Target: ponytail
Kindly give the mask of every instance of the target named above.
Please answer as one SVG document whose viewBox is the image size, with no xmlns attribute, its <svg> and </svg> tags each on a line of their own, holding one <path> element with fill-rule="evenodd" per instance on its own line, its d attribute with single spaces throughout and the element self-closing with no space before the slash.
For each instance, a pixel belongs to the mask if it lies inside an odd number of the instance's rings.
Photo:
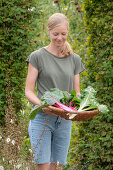
<svg viewBox="0 0 113 170">
<path fill-rule="evenodd" d="M 67 56 L 73 53 L 73 51 L 69 43 L 66 41 L 64 44 L 63 49 L 62 47 L 61 52 L 63 56 Z"/>
</svg>

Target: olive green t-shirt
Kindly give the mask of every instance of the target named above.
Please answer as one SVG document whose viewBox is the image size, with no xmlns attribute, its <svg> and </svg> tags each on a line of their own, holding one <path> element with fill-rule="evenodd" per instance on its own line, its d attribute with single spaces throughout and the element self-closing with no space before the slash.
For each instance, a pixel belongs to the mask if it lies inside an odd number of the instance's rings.
<svg viewBox="0 0 113 170">
<path fill-rule="evenodd" d="M 51 88 L 59 88 L 60 90 L 64 90 L 70 92 L 73 88 L 73 81 L 74 75 L 78 74 L 84 70 L 84 68 L 81 62 L 81 58 L 76 54 L 74 53 L 68 56 L 63 57 L 59 57 L 52 54 L 43 47 L 31 53 L 29 57 L 28 57 L 26 61 L 31 63 L 38 71 L 37 83 L 38 97 L 40 98 L 43 94 L 43 93 Z"/>
</svg>

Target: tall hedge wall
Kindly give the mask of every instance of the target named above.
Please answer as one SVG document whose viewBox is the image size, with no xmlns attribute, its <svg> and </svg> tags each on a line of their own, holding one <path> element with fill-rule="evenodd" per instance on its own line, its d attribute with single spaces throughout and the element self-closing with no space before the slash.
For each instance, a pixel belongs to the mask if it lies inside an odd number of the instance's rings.
<svg viewBox="0 0 113 170">
<path fill-rule="evenodd" d="M 88 121 L 84 122 L 77 123 L 77 129 L 72 129 L 78 132 L 73 133 L 72 140 L 71 156 L 70 161 L 71 159 L 71 167 L 81 169 L 93 169 L 97 170 L 99 169 L 104 170 L 108 170 L 113 169 L 113 124 L 112 125 L 113 119 L 113 109 L 112 105 L 113 101 L 113 90 L 112 86 L 113 72 L 113 24 L 113 1 L 107 0 L 99 0 L 101 1 L 95 0 L 96 1 L 88 0 L 83 0 L 84 20 L 84 24 L 86 31 L 88 35 L 86 43 L 87 48 L 86 61 L 86 67 L 88 74 L 87 82 L 85 82 L 85 86 L 89 85 L 93 86 L 96 91 L 97 89 L 97 96 L 99 103 L 107 105 L 109 109 L 109 113 L 101 113 L 93 119 Z"/>
<path fill-rule="evenodd" d="M 27 54 L 28 47 L 30 52 L 30 44 L 33 36 L 32 33 L 32 25 L 31 25 L 34 19 L 34 15 L 38 14 L 38 12 L 36 8 L 37 4 L 35 0 L 20 0 L 22 1 L 14 0 L 2 0 L 0 3 L 0 26 L 0 40 L 1 44 L 0 49 L 0 122 L 3 126 L 4 122 L 4 119 L 5 111 L 7 107 L 7 100 L 6 87 L 8 82 L 10 81 L 10 93 L 13 98 L 14 106 L 17 114 L 23 106 L 22 101 L 23 100 L 21 100 L 24 94 L 24 84 L 26 75 L 25 68 L 25 60 L 28 53 Z M 6 77 L 9 77 L 10 80 L 7 80 Z"/>
<path fill-rule="evenodd" d="M 88 45 L 87 52 L 87 67 L 89 75 L 88 79 L 98 91 L 98 95 L 101 100 L 101 102 L 107 104 L 110 109 L 111 109 L 112 103 L 113 102 L 112 97 L 113 92 L 112 85 L 113 71 L 112 67 L 113 55 L 113 24 L 112 20 L 113 16 L 113 2 L 109 0 L 103 0 L 97 1 L 85 0 L 84 3 L 85 16 L 84 18 L 85 22 L 86 30 L 88 34 L 87 41 L 87 47 Z"/>
</svg>

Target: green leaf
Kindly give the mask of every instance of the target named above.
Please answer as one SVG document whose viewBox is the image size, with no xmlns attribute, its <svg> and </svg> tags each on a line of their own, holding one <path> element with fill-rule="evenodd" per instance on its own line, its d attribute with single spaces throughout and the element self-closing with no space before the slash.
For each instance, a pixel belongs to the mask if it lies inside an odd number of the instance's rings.
<svg viewBox="0 0 113 170">
<path fill-rule="evenodd" d="M 80 107 L 78 111 L 82 111 L 87 107 L 93 107 L 96 108 L 94 107 L 98 105 L 97 100 L 95 97 L 96 91 L 92 88 L 94 87 L 89 86 L 85 89 L 84 90 L 81 96 Z"/>
<path fill-rule="evenodd" d="M 41 102 L 43 102 L 44 104 L 44 100 L 46 105 L 46 103 L 50 105 L 56 104 L 55 103 L 51 97 L 53 97 L 56 101 L 60 102 L 60 98 L 61 100 L 64 96 L 64 92 L 56 88 L 51 88 L 50 91 L 45 91 L 44 95 L 41 97 Z M 42 104 L 43 103 L 41 103 L 41 104 Z"/>
<path fill-rule="evenodd" d="M 76 96 L 76 91 L 75 90 L 71 90 L 71 95 Z"/>
<path fill-rule="evenodd" d="M 84 111 L 86 111 L 98 109 L 98 106 L 91 106 L 84 108 Z"/>
<path fill-rule="evenodd" d="M 99 111 L 103 113 L 107 113 L 109 111 L 107 107 L 108 106 L 103 105 L 99 105 L 98 107 Z"/>
<path fill-rule="evenodd" d="M 31 111 L 29 115 L 30 120 L 33 120 L 39 111 L 43 108 L 48 107 L 48 105 L 46 103 L 45 105 L 39 106 L 40 105 L 35 105 L 35 106 Z"/>
</svg>

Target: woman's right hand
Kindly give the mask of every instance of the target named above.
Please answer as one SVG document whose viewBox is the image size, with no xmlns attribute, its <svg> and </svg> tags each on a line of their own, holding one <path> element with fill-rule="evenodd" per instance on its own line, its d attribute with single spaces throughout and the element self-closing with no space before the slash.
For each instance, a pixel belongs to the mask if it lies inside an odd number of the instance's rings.
<svg viewBox="0 0 113 170">
<path fill-rule="evenodd" d="M 50 109 L 49 106 L 45 108 L 42 108 L 42 109 L 46 114 L 55 115 L 57 114 L 53 113 L 53 110 Z"/>
<path fill-rule="evenodd" d="M 69 116 L 65 114 L 68 112 L 66 112 L 62 109 L 52 106 L 49 106 L 46 108 L 41 109 L 46 113 L 52 115 L 60 116 L 61 117 L 65 119 L 69 120 Z"/>
</svg>

